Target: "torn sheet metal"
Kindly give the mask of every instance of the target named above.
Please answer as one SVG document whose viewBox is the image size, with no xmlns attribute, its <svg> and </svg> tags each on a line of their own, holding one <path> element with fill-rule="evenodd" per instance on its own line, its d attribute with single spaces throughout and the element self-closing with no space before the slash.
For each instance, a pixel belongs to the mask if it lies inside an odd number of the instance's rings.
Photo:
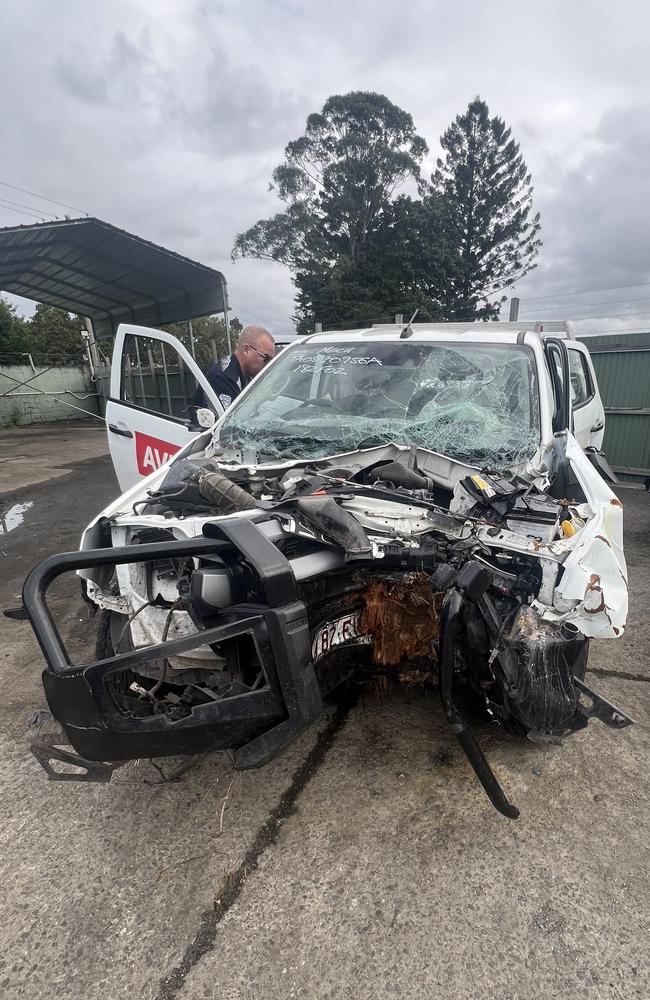
<svg viewBox="0 0 650 1000">
<path fill-rule="evenodd" d="M 537 601 L 535 607 L 544 619 L 551 621 L 569 621 L 586 636 L 597 638 L 613 638 L 622 634 L 627 616 L 628 606 L 627 571 L 623 549 L 623 509 L 621 503 L 591 464 L 572 435 L 566 434 L 566 457 L 588 501 L 590 515 L 574 536 L 561 541 L 561 547 L 569 552 L 563 563 L 563 571 L 555 589 L 552 608 Z"/>
</svg>

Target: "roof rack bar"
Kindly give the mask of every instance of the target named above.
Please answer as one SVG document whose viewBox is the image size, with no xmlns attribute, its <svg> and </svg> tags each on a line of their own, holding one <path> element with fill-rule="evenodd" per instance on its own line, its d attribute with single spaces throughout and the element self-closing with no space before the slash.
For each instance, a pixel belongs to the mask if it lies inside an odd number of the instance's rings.
<svg viewBox="0 0 650 1000">
<path fill-rule="evenodd" d="M 485 321 L 473 322 L 469 321 L 465 323 L 457 322 L 413 323 L 410 328 L 414 331 L 436 331 L 454 333 L 463 333 L 471 329 L 480 329 L 486 332 L 521 332 L 532 331 L 542 334 L 564 334 L 566 339 L 575 340 L 574 325 L 572 321 L 548 321 L 541 320 L 537 321 L 509 321 L 495 322 Z M 399 324 L 392 324 L 372 323 L 372 329 L 390 331 L 402 329 Z"/>
</svg>

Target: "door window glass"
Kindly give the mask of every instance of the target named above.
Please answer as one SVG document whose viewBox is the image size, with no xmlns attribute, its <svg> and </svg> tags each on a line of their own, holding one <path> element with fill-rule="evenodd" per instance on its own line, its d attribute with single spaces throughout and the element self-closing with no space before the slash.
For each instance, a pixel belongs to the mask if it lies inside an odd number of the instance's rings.
<svg viewBox="0 0 650 1000">
<path fill-rule="evenodd" d="M 122 401 L 165 416 L 177 419 L 187 419 L 197 390 L 197 381 L 184 364 L 182 359 L 173 347 L 157 339 L 134 335 L 125 337 L 120 386 L 120 397 Z"/>
<path fill-rule="evenodd" d="M 569 361 L 571 398 L 573 406 L 577 406 L 587 401 L 593 395 L 593 391 L 591 387 L 591 381 L 585 357 L 579 351 L 568 349 Z"/>
</svg>

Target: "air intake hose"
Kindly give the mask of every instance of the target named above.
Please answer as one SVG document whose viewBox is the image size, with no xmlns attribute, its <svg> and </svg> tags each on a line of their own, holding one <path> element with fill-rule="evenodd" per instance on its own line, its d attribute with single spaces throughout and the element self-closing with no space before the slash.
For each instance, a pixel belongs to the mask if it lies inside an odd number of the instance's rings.
<svg viewBox="0 0 650 1000">
<path fill-rule="evenodd" d="M 198 486 L 201 496 L 223 515 L 243 510 L 256 509 L 256 500 L 245 490 L 236 483 L 229 479 L 219 471 L 207 471 L 198 479 Z"/>
</svg>

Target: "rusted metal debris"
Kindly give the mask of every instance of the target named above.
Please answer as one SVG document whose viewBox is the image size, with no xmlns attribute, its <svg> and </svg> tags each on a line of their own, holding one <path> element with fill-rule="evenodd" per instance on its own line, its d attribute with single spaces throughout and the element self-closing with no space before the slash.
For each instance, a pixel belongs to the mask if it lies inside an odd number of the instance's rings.
<svg viewBox="0 0 650 1000">
<path fill-rule="evenodd" d="M 440 629 L 440 614 L 443 595 L 432 593 L 429 577 L 420 571 L 395 578 L 373 579 L 361 593 L 363 607 L 359 619 L 359 633 L 372 637 L 372 656 L 376 665 L 397 667 L 413 657 L 427 657 L 433 663 L 437 662 L 437 647 Z M 407 671 L 403 671 L 407 680 L 413 681 L 412 677 L 406 677 Z"/>
</svg>

